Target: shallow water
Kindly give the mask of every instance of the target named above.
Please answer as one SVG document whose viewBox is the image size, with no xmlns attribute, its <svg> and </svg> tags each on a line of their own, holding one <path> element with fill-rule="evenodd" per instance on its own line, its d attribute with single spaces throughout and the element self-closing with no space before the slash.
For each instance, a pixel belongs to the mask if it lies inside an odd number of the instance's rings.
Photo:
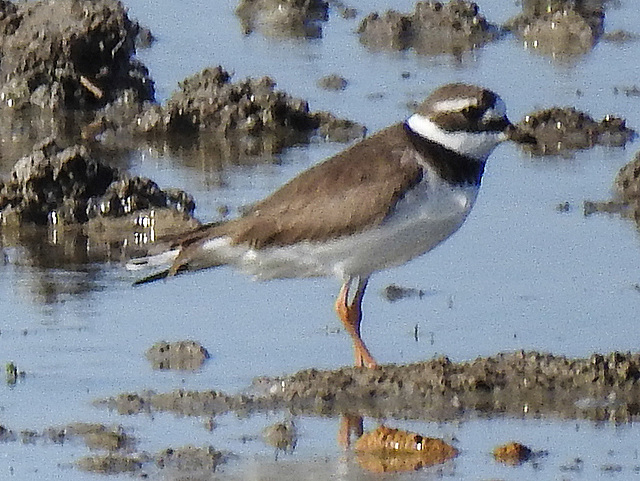
<svg viewBox="0 0 640 481">
<path fill-rule="evenodd" d="M 16 431 L 43 428 L 79 421 L 120 424 L 132 429 L 141 450 L 155 452 L 170 446 L 209 444 L 236 454 L 220 475 L 246 479 L 276 479 L 288 472 L 291 479 L 380 479 L 363 471 L 335 445 L 336 419 L 300 419 L 298 449 L 274 462 L 274 451 L 259 439 L 263 427 L 285 418 L 280 414 L 240 419 L 230 415 L 220 418 L 212 433 L 204 429 L 202 421 L 165 415 L 122 417 L 91 406 L 95 398 L 144 389 L 163 391 L 178 388 L 244 390 L 255 376 L 289 374 L 305 367 L 332 368 L 352 363 L 351 346 L 331 308 L 339 285 L 333 280 L 292 280 L 257 283 L 228 269 L 213 270 L 133 289 L 131 276 L 120 264 L 36 268 L 21 247 L 7 247 L 0 277 L 0 362 L 13 361 L 27 375 L 14 386 L 0 385 L 0 423 Z M 582 201 L 608 198 L 615 173 L 634 155 L 635 143 L 627 150 L 600 147 L 577 153 L 571 158 L 531 158 L 513 145 L 503 145 L 492 155 L 477 205 L 462 230 L 430 255 L 373 277 L 364 304 L 363 336 L 380 362 L 404 363 L 444 354 L 457 361 L 513 349 L 534 349 L 575 356 L 614 350 L 637 350 L 640 342 L 636 321 L 640 298 L 637 290 L 640 240 L 633 223 L 604 215 L 583 217 Z M 640 79 L 640 43 L 599 43 L 590 54 L 566 63 L 526 50 L 511 36 L 464 56 L 461 62 L 448 57 L 421 58 L 412 53 L 370 53 L 361 46 L 353 32 L 358 23 L 332 13 L 321 40 L 305 41 L 265 39 L 259 32 L 245 38 L 233 13 L 235 2 L 150 2 L 129 1 L 130 14 L 152 29 L 159 42 L 139 54 L 155 81 L 160 101 L 166 99 L 178 81 L 207 66 L 220 64 L 240 77 L 271 75 L 283 90 L 308 100 L 313 110 L 325 110 L 364 123 L 371 132 L 408 115 L 407 102 L 421 99 L 438 84 L 455 80 L 484 84 L 502 94 L 513 121 L 539 107 L 572 105 L 599 119 L 609 112 L 624 117 L 632 128 L 640 129 L 640 99 L 613 94 L 615 86 L 631 86 Z M 462 455 L 443 467 L 395 477 L 410 479 L 450 476 L 456 479 L 516 478 L 521 479 L 627 478 L 638 473 L 638 427 L 549 420 L 538 421 L 494 418 L 454 424 L 392 423 L 427 435 L 454 439 Z M 185 164 L 151 150 L 131 154 L 131 170 L 156 180 L 162 186 L 180 187 L 195 195 L 199 219 L 216 219 L 219 205 L 229 205 L 233 213 L 344 146 L 321 143 L 291 150 L 259 167 L 237 166 L 220 171 L 207 164 Z M 93 479 L 71 465 L 88 451 L 80 445 L 6 443 L 0 453 L 0 479 Z M 197 339 L 213 356 L 198 373 L 154 372 L 143 354 L 155 341 Z M 549 454 L 516 469 L 497 465 L 489 454 L 494 445 L 514 439 Z M 606 31 L 624 29 L 640 35 L 635 19 L 635 2 L 627 0 L 607 8 Z M 379 293 L 389 283 L 424 289 L 428 295 L 388 304 Z M 480 11 L 497 24 L 517 13 L 519 7 L 496 0 L 484 0 Z M 327 92 L 316 87 L 316 79 L 335 71 L 351 82 L 343 93 Z M 387 7 L 409 12 L 413 3 L 377 0 L 358 5 L 361 16 Z M 555 205 L 569 201 L 570 212 L 558 212 Z M 130 479 L 126 474 L 108 479 Z"/>
</svg>

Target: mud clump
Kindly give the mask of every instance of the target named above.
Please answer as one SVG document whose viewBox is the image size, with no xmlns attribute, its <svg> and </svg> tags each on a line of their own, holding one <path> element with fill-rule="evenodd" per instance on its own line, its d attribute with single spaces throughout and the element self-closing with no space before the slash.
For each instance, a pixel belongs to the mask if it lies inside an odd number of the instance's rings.
<svg viewBox="0 0 640 481">
<path fill-rule="evenodd" d="M 443 463 L 457 456 L 458 452 L 454 447 L 437 438 L 425 437 L 419 434 L 393 428 L 382 425 L 375 430 L 363 434 L 355 444 L 356 458 L 359 464 L 366 470 L 378 473 L 412 471 Z"/>
<path fill-rule="evenodd" d="M 236 14 L 240 19 L 244 33 L 249 34 L 257 30 L 268 36 L 281 37 L 322 38 L 322 23 L 328 19 L 328 3 L 322 0 L 241 0 L 236 10 Z"/>
<path fill-rule="evenodd" d="M 89 472 L 114 475 L 115 474 L 141 472 L 144 463 L 148 460 L 146 458 L 138 455 L 113 453 L 109 453 L 102 455 L 92 455 L 83 457 L 77 460 L 76 464 L 79 469 Z"/>
<path fill-rule="evenodd" d="M 615 178 L 614 183 L 614 190 L 615 194 L 613 200 L 603 201 L 584 201 L 584 214 L 587 216 L 596 213 L 619 214 L 632 219 L 640 230 L 640 152 L 637 152 L 632 160 L 620 169 Z"/>
<path fill-rule="evenodd" d="M 426 292 L 421 289 L 405 287 L 394 284 L 390 284 L 383 289 L 381 293 L 382 297 L 389 302 L 393 303 L 403 299 L 414 297 L 421 299 L 425 296 Z"/>
<path fill-rule="evenodd" d="M 151 362 L 154 369 L 165 370 L 198 370 L 210 356 L 207 350 L 197 342 L 193 341 L 181 341 L 170 343 L 165 341 L 154 344 L 146 353 L 147 359 Z"/>
<path fill-rule="evenodd" d="M 541 53 L 555 57 L 568 57 L 584 54 L 590 51 L 604 32 L 604 2 L 599 0 L 588 2 L 576 2 L 572 0 L 559 0 L 555 1 L 541 0 L 523 1 L 523 12 L 508 22 L 506 28 L 514 32 L 523 42 L 525 47 Z"/>
<path fill-rule="evenodd" d="M 26 444 L 33 444 L 37 442 L 63 444 L 79 440 L 84 442 L 90 450 L 103 450 L 111 452 L 125 451 L 135 446 L 135 439 L 120 426 L 106 426 L 102 424 L 78 422 L 63 426 L 45 428 L 41 432 L 33 430 L 23 430 L 18 435 L 4 426 L 0 426 L 0 442 L 20 441 Z"/>
<path fill-rule="evenodd" d="M 611 115 L 606 115 L 599 123 L 587 114 L 572 108 L 553 107 L 548 109 L 537 111 L 525 116 L 523 120 L 517 124 L 517 129 L 525 135 L 535 139 L 535 143 L 521 143 L 522 147 L 535 155 L 554 155 L 565 154 L 573 150 L 592 148 L 596 145 L 623 146 L 634 138 L 636 134 L 633 130 L 627 127 L 624 119 Z"/>
<path fill-rule="evenodd" d="M 201 447 L 187 446 L 176 448 L 167 448 L 153 455 L 143 451 L 136 451 L 135 439 L 120 426 L 107 426 L 100 424 L 79 422 L 59 427 L 49 427 L 41 431 L 25 430 L 18 436 L 10 429 L 0 425 L 0 442 L 13 442 L 20 441 L 26 444 L 46 443 L 63 444 L 78 440 L 83 441 L 92 452 L 103 451 L 84 456 L 76 461 L 76 466 L 83 471 L 105 474 L 138 473 L 147 478 L 151 472 L 180 475 L 180 479 L 188 479 L 181 476 L 197 476 L 189 479 L 199 479 L 198 475 L 215 471 L 218 466 L 226 461 L 228 456 L 210 446 Z"/>
<path fill-rule="evenodd" d="M 618 196 L 624 201 L 629 203 L 640 201 L 640 152 L 637 152 L 632 160 L 620 169 L 616 176 L 614 183 L 614 189 Z"/>
<path fill-rule="evenodd" d="M 82 439 L 89 449 L 94 450 L 103 450 L 111 452 L 124 450 L 133 446 L 135 441 L 130 435 L 125 432 L 122 426 L 106 426 L 101 424 L 89 423 L 75 423 L 59 428 L 49 428 L 44 431 L 42 437 L 58 444 L 63 444 L 68 441 L 74 439 Z"/>
<path fill-rule="evenodd" d="M 531 449 L 521 443 L 513 442 L 509 442 L 494 449 L 492 453 L 496 461 L 509 465 L 516 466 L 521 464 L 531 459 L 534 453 Z"/>
<path fill-rule="evenodd" d="M 9 429 L 2 425 L 0 425 L 0 442 L 11 442 L 16 440 L 17 438 L 16 434 L 10 429 Z"/>
<path fill-rule="evenodd" d="M 149 179 L 127 176 L 116 169 L 94 159 L 86 147 L 77 145 L 63 149 L 52 139 L 47 139 L 35 147 L 32 154 L 21 159 L 14 165 L 9 181 L 0 182 L 0 218 L 5 225 L 13 218 L 19 223 L 27 222 L 39 225 L 51 225 L 84 223 L 95 217 L 120 217 L 140 210 L 156 208 L 176 210 L 190 217 L 195 207 L 192 197 L 181 191 L 163 191 Z"/>
<path fill-rule="evenodd" d="M 216 470 L 219 465 L 225 462 L 226 456 L 221 452 L 216 450 L 211 446 L 201 447 L 185 446 L 177 448 L 168 448 L 154 455 L 147 453 L 112 453 L 86 456 L 78 460 L 77 465 L 81 470 L 103 474 L 138 473 L 143 477 L 149 477 L 149 474 L 159 471 L 165 477 L 169 479 L 208 479 L 210 474 Z"/>
<path fill-rule="evenodd" d="M 169 470 L 178 471 L 183 476 L 188 473 L 207 472 L 214 472 L 221 463 L 225 462 L 225 457 L 223 453 L 215 449 L 211 446 L 201 448 L 192 446 L 185 446 L 177 449 L 169 448 L 159 453 L 155 457 L 156 466 L 164 470 Z"/>
<path fill-rule="evenodd" d="M 311 112 L 306 101 L 294 98 L 283 92 L 275 89 L 276 83 L 269 77 L 232 82 L 230 74 L 220 67 L 203 70 L 179 83 L 180 89 L 171 96 L 165 107 L 155 106 L 145 111 L 136 121 L 136 131 L 152 137 L 184 139 L 187 135 L 199 135 L 199 141 L 215 151 L 226 152 L 225 157 L 238 157 L 281 152 L 284 148 L 303 142 L 307 142 L 314 133 L 330 140 L 354 139 L 362 137 L 365 131 L 364 127 L 349 121 L 338 119 L 328 112 Z"/>
<path fill-rule="evenodd" d="M 322 77 L 318 80 L 317 85 L 321 88 L 325 90 L 334 91 L 341 91 L 345 89 L 348 85 L 348 81 L 343 77 L 337 74 L 331 74 L 326 76 Z"/>
<path fill-rule="evenodd" d="M 0 72 L 3 80 L 0 95 L 4 105 L 14 109 L 28 104 L 53 109 L 98 108 L 119 98 L 137 102 L 154 99 L 154 88 L 146 68 L 134 59 L 136 38 L 140 28 L 138 24 L 130 20 L 122 3 L 114 0 L 44 0 L 36 2 L 15 2 L 3 1 L 3 16 L 0 26 L 4 33 L 0 42 L 2 61 Z"/>
<path fill-rule="evenodd" d="M 404 50 L 412 48 L 419 54 L 428 55 L 450 54 L 458 56 L 464 52 L 482 46 L 498 37 L 500 33 L 498 28 L 488 22 L 479 12 L 478 6 L 474 3 L 461 0 L 452 0 L 446 3 L 428 1 L 416 3 L 413 14 L 403 14 L 391 9 L 383 14 L 373 13 L 362 20 L 358 29 L 361 43 L 373 50 Z"/>
<path fill-rule="evenodd" d="M 295 424 L 291 421 L 285 421 L 276 423 L 265 428 L 262 434 L 263 439 L 266 444 L 275 448 L 276 450 L 276 461 L 280 452 L 287 454 L 292 454 L 295 450 L 298 438 Z"/>
</svg>

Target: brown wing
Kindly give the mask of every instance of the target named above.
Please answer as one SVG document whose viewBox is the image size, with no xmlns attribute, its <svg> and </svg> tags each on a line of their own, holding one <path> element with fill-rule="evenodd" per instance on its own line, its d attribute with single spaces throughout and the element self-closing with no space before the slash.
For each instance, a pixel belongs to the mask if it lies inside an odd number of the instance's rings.
<svg viewBox="0 0 640 481">
<path fill-rule="evenodd" d="M 406 190 L 417 184 L 422 179 L 422 167 L 409 155 L 405 155 L 406 143 L 402 124 L 397 124 L 383 130 L 304 172 L 252 208 L 245 216 L 220 224 L 204 226 L 181 239 L 179 243 L 184 249 L 176 260 L 175 269 L 186 263 L 203 240 L 225 235 L 230 237 L 237 244 L 247 244 L 257 249 L 275 246 L 281 246 L 303 241 L 320 241 L 337 238 L 381 223 Z"/>
</svg>

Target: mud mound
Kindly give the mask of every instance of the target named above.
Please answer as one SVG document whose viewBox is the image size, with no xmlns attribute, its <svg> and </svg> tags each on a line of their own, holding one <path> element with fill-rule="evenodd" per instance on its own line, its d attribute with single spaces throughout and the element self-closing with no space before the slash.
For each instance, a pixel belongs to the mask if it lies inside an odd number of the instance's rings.
<svg viewBox="0 0 640 481">
<path fill-rule="evenodd" d="M 328 3 L 322 0 L 240 0 L 236 13 L 241 21 L 243 30 L 247 35 L 259 29 L 263 34 L 274 37 L 293 37 L 316 38 L 322 37 L 322 22 L 328 20 Z"/>
<path fill-rule="evenodd" d="M 622 200 L 627 202 L 640 201 L 640 152 L 637 152 L 632 160 L 627 164 L 621 168 L 616 177 L 614 183 L 615 192 L 620 196 Z"/>
<path fill-rule="evenodd" d="M 559 0 L 550 2 L 546 0 L 530 0 L 523 2 L 523 13 L 512 19 L 507 23 L 506 28 L 512 31 L 523 41 L 525 48 L 529 48 L 546 55 L 564 57 L 584 54 L 590 51 L 604 32 L 604 1 L 598 0 L 586 2 L 577 2 L 573 0 Z"/>
<path fill-rule="evenodd" d="M 590 215 L 596 213 L 620 214 L 633 220 L 640 230 L 640 152 L 637 152 L 632 160 L 620 169 L 615 178 L 613 187 L 615 194 L 614 199 L 607 201 L 584 201 L 584 211 L 585 215 Z"/>
<path fill-rule="evenodd" d="M 3 80 L 0 95 L 7 107 L 15 108 L 31 104 L 52 109 L 67 108 L 89 108 L 100 107 L 119 98 L 125 98 L 129 101 L 139 102 L 154 99 L 153 84 L 145 67 L 133 59 L 139 26 L 128 18 L 125 7 L 116 0 L 46 0 L 35 2 L 23 2 L 14 4 L 5 0 L 0 25 L 5 34 L 0 42 L 1 63 L 0 70 Z"/>
<path fill-rule="evenodd" d="M 629 422 L 637 420 L 640 415 L 637 399 L 640 394 L 640 353 L 614 353 L 575 359 L 535 352 L 515 352 L 456 364 L 445 358 L 403 366 L 391 365 L 369 370 L 346 368 L 330 371 L 306 370 L 289 377 L 256 380 L 254 387 L 261 394 L 247 395 L 229 395 L 214 391 L 199 392 L 182 390 L 166 393 L 130 393 L 95 402 L 124 414 L 159 411 L 170 411 L 181 415 L 210 416 L 232 411 L 241 414 L 282 409 L 294 414 L 332 416 L 346 414 L 378 418 L 421 419 L 442 421 L 479 416 L 509 415 L 520 417 L 554 416 L 573 419 L 611 420 Z"/>
<path fill-rule="evenodd" d="M 200 368 L 206 360 L 210 357 L 208 351 L 198 343 L 194 341 L 180 341 L 171 343 L 163 341 L 155 344 L 147 350 L 146 355 L 147 359 L 151 362 L 153 368 L 161 370 L 196 370 Z"/>
<path fill-rule="evenodd" d="M 199 141 L 206 144 L 209 149 L 227 152 L 226 158 L 279 152 L 286 147 L 302 142 L 308 142 L 311 136 L 318 135 L 333 140 L 344 140 L 362 137 L 365 130 L 363 126 L 337 118 L 326 112 L 311 112 L 306 101 L 292 97 L 284 92 L 277 90 L 275 82 L 269 77 L 232 82 L 230 73 L 219 67 L 206 69 L 186 79 L 179 84 L 180 89 L 173 94 L 165 106 L 154 106 L 144 112 L 135 122 L 135 128 L 141 133 L 159 138 L 176 137 L 183 139 L 189 135 L 200 135 Z"/>
<path fill-rule="evenodd" d="M 9 180 L 0 184 L 0 213 L 3 223 L 19 223 L 26 222 L 47 225 L 83 223 L 94 217 L 119 217 L 139 210 L 153 208 L 171 208 L 190 215 L 195 207 L 192 197 L 181 191 L 164 192 L 149 179 L 128 176 L 92 158 L 86 147 L 77 145 L 63 149 L 50 138 L 35 147 L 32 154 L 19 160 L 14 167 Z"/>
<path fill-rule="evenodd" d="M 532 137 L 537 142 L 520 144 L 526 149 L 535 155 L 553 155 L 564 154 L 575 150 L 591 148 L 596 145 L 623 146 L 635 137 L 635 132 L 627 127 L 624 119 L 611 115 L 605 116 L 599 123 L 586 113 L 579 111 L 574 108 L 564 108 L 555 107 L 537 111 L 525 116 L 523 120 L 517 124 L 518 129 L 524 134 Z"/>
<path fill-rule="evenodd" d="M 413 14 L 403 14 L 391 9 L 383 14 L 373 13 L 363 19 L 358 29 L 361 43 L 373 50 L 402 50 L 413 48 L 417 53 L 427 55 L 449 54 L 457 55 L 481 46 L 498 37 L 499 33 L 497 27 L 490 24 L 479 12 L 478 6 L 474 3 L 461 0 L 452 0 L 445 4 L 438 2 L 417 2 Z"/>
</svg>

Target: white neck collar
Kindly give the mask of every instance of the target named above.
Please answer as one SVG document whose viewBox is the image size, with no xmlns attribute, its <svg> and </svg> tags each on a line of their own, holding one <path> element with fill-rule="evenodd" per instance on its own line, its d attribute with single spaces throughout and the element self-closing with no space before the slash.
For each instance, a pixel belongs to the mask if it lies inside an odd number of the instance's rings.
<svg viewBox="0 0 640 481">
<path fill-rule="evenodd" d="M 413 132 L 431 141 L 435 142 L 456 153 L 482 161 L 485 161 L 497 145 L 506 139 L 506 135 L 501 132 L 450 132 L 443 129 L 423 115 L 415 114 L 407 119 L 406 123 Z"/>
</svg>

